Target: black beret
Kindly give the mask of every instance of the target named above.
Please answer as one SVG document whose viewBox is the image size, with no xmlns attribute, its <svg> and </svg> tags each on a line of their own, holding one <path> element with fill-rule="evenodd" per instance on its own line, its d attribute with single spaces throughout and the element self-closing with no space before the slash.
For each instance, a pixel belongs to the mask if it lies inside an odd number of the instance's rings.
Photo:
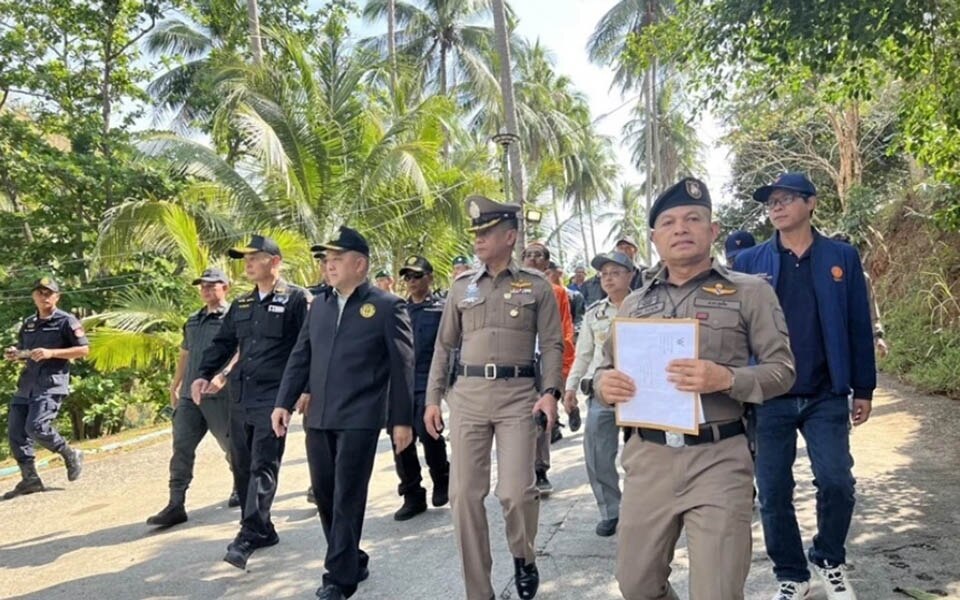
<svg viewBox="0 0 960 600">
<path fill-rule="evenodd" d="M 704 207 L 712 211 L 712 205 L 708 189 L 703 182 L 695 178 L 688 177 L 681 180 L 660 194 L 652 206 L 649 218 L 649 224 L 652 229 L 659 214 L 667 210 L 680 206 L 694 205 Z"/>
</svg>

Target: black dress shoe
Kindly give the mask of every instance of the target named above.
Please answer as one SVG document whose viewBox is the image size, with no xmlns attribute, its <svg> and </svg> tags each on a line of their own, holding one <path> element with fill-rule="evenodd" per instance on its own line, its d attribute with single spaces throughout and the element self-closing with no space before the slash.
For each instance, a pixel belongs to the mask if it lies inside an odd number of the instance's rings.
<svg viewBox="0 0 960 600">
<path fill-rule="evenodd" d="M 619 520 L 617 517 L 613 519 L 602 520 L 597 524 L 595 532 L 599 537 L 609 537 L 615 534 L 616 532 Z"/>
<path fill-rule="evenodd" d="M 248 560 L 255 550 L 256 546 L 252 541 L 238 534 L 234 541 L 228 546 L 226 555 L 224 557 L 224 561 L 240 569 L 245 569 Z"/>
<path fill-rule="evenodd" d="M 238 507 L 240 506 L 240 498 L 238 493 L 236 489 L 233 489 L 229 497 L 227 505 L 231 508 Z"/>
<path fill-rule="evenodd" d="M 170 503 L 158 513 L 150 517 L 146 521 L 149 526 L 170 527 L 186 522 L 188 520 L 184 505 L 179 503 Z"/>
<path fill-rule="evenodd" d="M 514 558 L 515 566 L 515 581 L 518 597 L 522 600 L 529 600 L 535 597 L 539 586 L 539 573 L 535 563 L 525 564 L 525 558 Z"/>
<path fill-rule="evenodd" d="M 419 493 L 411 493 L 404 496 L 404 502 L 402 506 L 394 515 L 395 521 L 406 521 L 422 513 L 427 511 L 426 495 L 425 490 L 421 489 Z"/>
<path fill-rule="evenodd" d="M 319 600 L 345 600 L 345 596 L 341 590 L 337 586 L 330 584 L 317 588 L 316 595 Z"/>
</svg>

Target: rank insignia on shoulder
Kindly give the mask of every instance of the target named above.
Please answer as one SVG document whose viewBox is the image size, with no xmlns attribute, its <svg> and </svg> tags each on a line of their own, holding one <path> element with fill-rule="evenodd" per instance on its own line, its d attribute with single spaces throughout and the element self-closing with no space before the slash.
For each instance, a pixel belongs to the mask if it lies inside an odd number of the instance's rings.
<svg viewBox="0 0 960 600">
<path fill-rule="evenodd" d="M 362 305 L 360 309 L 360 315 L 364 318 L 370 318 L 374 316 L 376 312 L 375 306 L 371 303 L 367 303 Z"/>
<path fill-rule="evenodd" d="M 732 288 L 724 287 L 723 283 L 719 283 L 719 282 L 712 286 L 703 286 L 702 289 L 707 292 L 713 294 L 717 296 L 725 296 L 732 295 L 736 293 L 736 289 Z"/>
</svg>

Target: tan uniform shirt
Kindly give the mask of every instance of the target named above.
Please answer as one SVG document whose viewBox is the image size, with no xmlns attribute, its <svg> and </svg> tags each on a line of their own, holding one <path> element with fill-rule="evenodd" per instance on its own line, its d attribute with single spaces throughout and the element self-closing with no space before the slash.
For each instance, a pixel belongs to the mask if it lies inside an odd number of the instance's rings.
<svg viewBox="0 0 960 600">
<path fill-rule="evenodd" d="M 541 389 L 553 388 L 562 389 L 562 364 L 563 342 L 560 315 L 551 285 L 538 270 L 523 268 L 512 261 L 508 268 L 493 278 L 485 268 L 461 274 L 453 283 L 442 316 L 431 367 L 426 398 L 426 405 L 439 406 L 447 391 L 448 362 L 451 353 L 459 347 L 461 351 L 460 362 L 465 365 L 483 365 L 488 364 L 526 366 L 533 364 L 538 336 L 541 359 Z"/>
<path fill-rule="evenodd" d="M 597 302 L 588 309 L 584 317 L 576 347 L 576 356 L 565 386 L 567 391 L 575 391 L 579 389 L 580 381 L 586 377 L 591 378 L 598 367 L 602 363 L 604 344 L 609 335 L 612 321 L 618 314 L 618 307 L 606 296 Z"/>
<path fill-rule="evenodd" d="M 699 357 L 730 368 L 734 375 L 734 384 L 729 393 L 701 394 L 705 423 L 729 421 L 743 416 L 743 402 L 758 403 L 788 392 L 795 379 L 794 358 L 790 349 L 787 328 L 782 309 L 772 287 L 761 278 L 731 271 L 715 259 L 710 270 L 679 287 L 668 283 L 666 269 L 662 264 L 648 271 L 642 287 L 629 295 L 620 308 L 619 316 L 630 318 L 695 318 L 700 321 L 699 342 Z M 603 361 L 594 379 L 602 378 L 603 369 L 614 368 L 612 344 L 609 339 L 605 344 Z"/>
</svg>

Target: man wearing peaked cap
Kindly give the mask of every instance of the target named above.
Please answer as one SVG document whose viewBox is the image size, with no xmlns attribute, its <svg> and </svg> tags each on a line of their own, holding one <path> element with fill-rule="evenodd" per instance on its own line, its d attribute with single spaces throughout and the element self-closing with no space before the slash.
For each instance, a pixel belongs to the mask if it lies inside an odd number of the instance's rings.
<svg viewBox="0 0 960 600">
<path fill-rule="evenodd" d="M 224 376 L 224 365 L 237 354 L 236 366 L 227 369 L 231 391 L 230 429 L 231 455 L 235 486 L 241 503 L 241 529 L 229 547 L 223 560 L 242 570 L 255 550 L 276 544 L 280 541 L 271 518 L 271 509 L 277 487 L 278 475 L 284 448 L 284 440 L 274 436 L 271 426 L 270 415 L 280 382 L 280 375 L 305 318 L 310 297 L 307 291 L 284 280 L 280 273 L 282 261 L 280 248 L 272 238 L 255 234 L 246 245 L 230 250 L 229 257 L 244 260 L 245 273 L 254 286 L 248 293 L 240 295 L 229 307 L 215 336 L 204 354 L 190 389 L 192 402 L 202 407 L 205 397 L 217 389 L 216 375 Z"/>
<path fill-rule="evenodd" d="M 444 426 L 439 405 L 445 397 L 451 409 L 451 505 L 467 600 L 490 600 L 495 594 L 490 580 L 492 564 L 484 499 L 490 492 L 491 447 L 495 438 L 499 454 L 497 494 L 503 508 L 507 540 L 514 564 L 514 580 L 520 600 L 534 598 L 539 584 L 535 545 L 538 523 L 539 501 L 533 468 L 539 416 L 546 416 L 546 429 L 550 431 L 557 414 L 557 400 L 560 395 L 563 343 L 559 309 L 550 285 L 539 271 L 519 266 L 511 257 L 518 238 L 518 206 L 498 203 L 479 195 L 466 198 L 466 210 L 475 236 L 473 252 L 482 265 L 454 280 L 441 320 L 429 376 L 424 420 L 428 433 L 437 439 Z M 538 341 L 541 355 L 541 391 L 536 386 L 534 363 Z M 451 373 L 450 360 L 459 349 L 459 359 Z"/>
<path fill-rule="evenodd" d="M 736 256 L 735 269 L 765 276 L 780 299 L 790 333 L 790 343 L 796 358 L 796 381 L 790 389 L 756 409 L 757 483 L 766 548 L 779 584 L 777 600 L 803 599 L 809 588 L 810 568 L 822 580 L 830 600 L 853 600 L 856 596 L 846 575 L 846 540 L 855 507 L 855 483 L 849 439 L 850 423 L 859 427 L 868 420 L 877 377 L 867 287 L 859 254 L 853 246 L 824 236 L 812 226 L 812 217 L 818 202 L 814 185 L 804 173 L 786 173 L 756 191 L 753 198 L 762 203 L 776 232 L 769 240 Z M 798 431 L 804 435 L 816 482 L 817 533 L 806 554 L 795 517 L 793 468 Z"/>
<path fill-rule="evenodd" d="M 434 350 L 436 337 L 445 300 L 432 292 L 433 281 L 433 266 L 424 256 L 412 255 L 407 258 L 399 271 L 400 277 L 405 281 L 408 294 L 406 309 L 411 321 L 415 359 L 414 380 L 414 395 L 415 405 L 414 424 L 415 438 L 422 445 L 433 485 L 432 502 L 437 508 L 448 503 L 449 468 L 444 437 L 434 438 L 426 433 L 423 420 L 427 383 Z M 403 506 L 395 513 L 394 518 L 399 521 L 407 520 L 427 510 L 426 491 L 422 485 L 421 466 L 417 455 L 416 444 L 412 443 L 406 450 L 395 455 L 395 463 L 400 482 L 398 492 L 404 499 Z"/>
<path fill-rule="evenodd" d="M 190 390 L 206 351 L 221 328 L 230 304 L 226 300 L 229 289 L 229 278 L 220 268 L 208 268 L 191 283 L 198 287 L 204 305 L 189 316 L 183 328 L 183 335 L 176 369 L 170 389 L 173 427 L 172 441 L 173 451 L 169 467 L 169 502 L 161 511 L 147 519 L 147 525 L 169 527 L 188 521 L 185 506 L 186 492 L 192 480 L 196 449 L 208 431 L 212 434 L 230 463 L 229 419 L 230 407 L 227 378 L 236 361 L 236 355 L 213 377 L 208 394 L 199 405 L 192 401 Z M 234 487 L 228 502 L 229 507 L 240 506 L 239 495 Z"/>
<path fill-rule="evenodd" d="M 698 322 L 698 357 L 671 360 L 660 378 L 682 392 L 695 394 L 699 404 L 697 433 L 674 431 L 621 421 L 628 437 L 621 458 L 625 473 L 620 511 L 616 576 L 624 598 L 677 598 L 668 581 L 672 551 L 685 528 L 691 557 L 689 593 L 691 600 L 742 600 L 751 561 L 753 469 L 743 422 L 744 403 L 759 404 L 788 390 L 795 376 L 786 323 L 774 292 L 762 279 L 731 271 L 709 254 L 720 229 L 712 220 L 710 196 L 703 182 L 687 177 L 665 191 L 651 209 L 652 238 L 662 262 L 646 271 L 643 286 L 629 295 L 616 312 L 619 318 L 684 318 Z M 603 357 L 594 377 L 595 400 L 611 406 L 637 398 L 638 388 L 632 378 L 617 368 L 611 335 L 604 343 Z"/>
<path fill-rule="evenodd" d="M 3 495 L 4 499 L 43 491 L 44 487 L 35 467 L 34 445 L 38 444 L 63 457 L 69 481 L 75 481 L 81 474 L 84 454 L 79 450 L 71 448 L 55 427 L 60 408 L 69 391 L 70 360 L 88 356 L 89 344 L 80 321 L 70 313 L 57 308 L 60 297 L 60 285 L 51 277 L 42 277 L 34 283 L 32 294 L 36 312 L 25 320 L 19 330 L 16 345 L 4 349 L 4 359 L 13 362 L 23 362 L 17 389 L 9 406 L 8 429 L 10 447 L 21 473 L 21 479 L 12 490 Z"/>
<path fill-rule="evenodd" d="M 324 267 L 330 289 L 314 301 L 286 365 L 271 418 L 274 434 L 283 440 L 300 393 L 309 388 L 311 401 L 304 415 L 307 455 L 313 492 L 326 541 L 325 571 L 317 596 L 322 600 L 339 600 L 355 594 L 358 584 L 369 576 L 369 557 L 360 547 L 369 484 L 381 429 L 388 426 L 396 453 L 401 454 L 412 444 L 414 409 L 414 350 L 410 322 L 403 300 L 369 283 L 369 246 L 361 234 L 349 227 L 341 227 L 337 239 L 314 247 L 315 252 L 325 252 Z"/>
</svg>

